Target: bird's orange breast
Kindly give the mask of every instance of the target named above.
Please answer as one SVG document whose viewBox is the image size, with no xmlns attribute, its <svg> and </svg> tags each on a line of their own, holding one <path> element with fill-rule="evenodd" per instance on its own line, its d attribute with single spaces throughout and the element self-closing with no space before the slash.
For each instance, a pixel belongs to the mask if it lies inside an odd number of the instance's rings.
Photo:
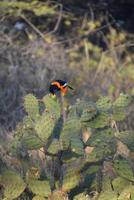
<svg viewBox="0 0 134 200">
<path fill-rule="evenodd" d="M 58 86 L 56 87 L 60 89 L 62 94 L 65 95 L 66 94 L 68 90 L 67 86 L 64 86 L 59 83 L 60 82 L 55 81 L 50 84 L 53 85 Z"/>
</svg>

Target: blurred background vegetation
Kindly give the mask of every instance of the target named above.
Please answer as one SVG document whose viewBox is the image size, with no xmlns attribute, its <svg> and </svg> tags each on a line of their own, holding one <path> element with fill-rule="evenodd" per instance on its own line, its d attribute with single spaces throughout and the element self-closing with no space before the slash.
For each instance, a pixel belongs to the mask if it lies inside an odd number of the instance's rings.
<svg viewBox="0 0 134 200">
<path fill-rule="evenodd" d="M 21 1 L 14 0 L 10 1 L 0 1 L 0 90 L 0 122 L 2 129 L 6 127 L 10 132 L 16 126 L 16 122 L 21 120 L 23 116 L 22 101 L 22 95 L 32 92 L 40 97 L 48 92 L 48 86 L 50 81 L 56 79 L 64 79 L 70 82 L 75 88 L 75 92 L 69 97 L 72 102 L 76 99 L 82 97 L 90 97 L 95 100 L 101 95 L 107 95 L 113 99 L 118 96 L 120 92 L 133 93 L 134 77 L 134 69 L 133 64 L 134 56 L 133 52 L 134 38 L 133 31 L 134 9 L 134 5 L 133 1 L 113 0 L 86 0 L 82 1 L 78 0 L 68 1 L 64 0 L 54 1 L 47 0 Z"/>
<path fill-rule="evenodd" d="M 134 61 L 133 46 L 134 39 L 133 35 L 134 3 L 130 0 L 126 2 L 121 0 L 117 2 L 113 0 L 79 1 L 80 0 L 70 1 L 63 0 L 55 1 L 44 1 L 38 0 L 30 1 L 1 1 L 0 4 L 0 89 L 0 122 L 2 126 L 6 125 L 9 130 L 13 129 L 17 120 L 21 119 L 23 112 L 20 115 L 21 109 L 21 97 L 28 92 L 33 92 L 38 96 L 42 95 L 48 92 L 48 85 L 51 80 L 58 79 L 64 79 L 72 83 L 75 88 L 75 93 L 69 98 L 73 100 L 80 97 L 90 97 L 95 99 L 100 95 L 107 95 L 113 98 L 117 97 L 120 92 L 133 92 L 134 74 L 133 59 Z"/>
<path fill-rule="evenodd" d="M 117 154 L 121 155 L 125 161 L 119 159 L 119 163 L 114 162 L 116 170 L 122 171 L 121 177 L 116 176 L 118 179 L 112 184 L 115 188 L 122 182 L 122 188 L 117 188 L 115 199 L 114 192 L 109 189 L 107 194 L 100 196 L 102 200 L 112 198 L 117 200 L 117 194 L 120 194 L 124 186 L 134 182 L 133 177 L 134 171 L 133 166 L 134 160 L 133 147 L 134 113 L 133 98 L 125 115 L 122 122 L 115 122 L 112 131 L 102 129 L 109 125 L 110 117 L 106 115 L 113 109 L 112 116 L 117 108 L 115 120 L 121 117 L 118 109 L 126 104 L 126 96 L 120 95 L 120 93 L 127 93 L 133 97 L 134 93 L 134 30 L 133 22 L 134 20 L 134 1 L 132 0 L 63 0 L 29 0 L 25 1 L 15 0 L 1 0 L 0 3 L 0 134 L 1 138 L 0 143 L 0 163 L 1 164 L 0 172 L 2 171 L 3 163 L 12 168 L 16 167 L 17 171 L 24 167 L 26 173 L 25 179 L 33 177 L 38 180 L 36 186 L 42 187 L 39 192 L 32 181 L 29 183 L 30 191 L 36 194 L 43 191 L 50 193 L 50 187 L 45 181 L 41 183 L 38 179 L 40 176 L 39 172 L 36 168 L 28 169 L 29 165 L 25 159 L 28 154 L 25 150 L 20 148 L 22 142 L 33 150 L 42 146 L 42 142 L 37 140 L 37 136 L 33 138 L 33 129 L 41 134 L 43 129 L 48 128 L 51 135 L 51 130 L 52 119 L 48 113 L 44 115 L 34 116 L 41 119 L 32 123 L 26 115 L 24 108 L 24 96 L 30 93 L 34 94 L 37 98 L 27 95 L 30 112 L 37 112 L 42 106 L 40 102 L 38 107 L 38 100 L 48 94 L 48 89 L 50 81 L 57 79 L 67 80 L 75 88 L 74 92 L 67 95 L 67 100 L 66 105 L 73 104 L 80 99 L 84 99 L 80 107 L 76 104 L 73 109 L 71 115 L 78 111 L 81 112 L 80 120 L 84 117 L 94 113 L 90 116 L 93 121 L 89 124 L 96 134 L 87 144 L 83 141 L 84 145 L 80 144 L 81 138 L 73 138 L 71 142 L 78 151 L 78 154 L 84 153 L 91 154 L 95 144 L 97 147 L 97 155 L 102 153 L 98 159 L 109 159 L 109 137 L 120 138 L 121 142 L 114 141 L 114 149 L 112 146 L 112 151 L 117 150 Z M 17 175 L 10 171 L 4 173 L 0 178 L 1 182 L 8 187 L 4 192 L 9 193 L 16 197 L 20 195 L 26 187 L 25 183 Z M 70 163 L 70 170 L 64 178 L 69 180 L 71 189 L 78 184 L 77 176 L 71 182 L 70 179 L 75 171 L 71 171 L 75 164 L 76 169 L 81 162 L 81 158 L 71 165 Z M 63 138 L 68 135 L 68 130 L 77 132 L 78 127 L 76 121 L 70 117 L 63 130 Z M 8 152 L 8 148 L 4 152 L 3 143 L 10 148 L 9 141 L 15 142 L 16 155 L 19 147 L 22 157 L 16 158 L 12 152 Z M 106 176 L 109 175 L 114 179 L 113 166 L 106 160 L 103 164 L 98 163 L 105 168 Z M 102 170 L 97 165 L 96 169 L 91 165 L 88 173 L 85 165 L 82 173 L 90 174 L 89 178 L 95 174 L 97 174 Z M 42 156 L 38 151 L 30 152 L 32 159 L 30 166 L 34 166 L 34 162 L 38 161 L 38 166 L 43 166 L 37 159 Z M 85 99 L 92 99 L 96 104 L 88 105 L 92 112 L 87 114 Z M 90 180 L 91 184 L 89 189 L 91 193 L 91 199 L 95 199 L 93 193 L 94 185 L 99 182 L 96 175 L 95 183 Z M 125 198 L 130 200 L 133 193 L 133 186 L 131 185 L 128 196 Z M 57 148 L 57 142 L 54 141 L 54 148 L 48 150 L 53 153 L 53 149 Z M 55 108 L 55 104 L 49 100 L 47 103 Z M 92 144 L 93 146 L 86 151 L 84 147 Z M 9 190 L 10 186 L 18 189 L 13 190 L 16 194 Z M 104 190 L 108 188 L 111 183 L 104 185 Z M 78 200 L 87 198 L 78 195 Z M 18 199 L 29 199 L 24 195 Z M 125 190 L 120 198 L 124 200 Z M 48 115 L 48 119 L 45 122 L 43 117 Z M 51 160 L 49 156 L 48 165 L 49 169 Z M 41 131 L 38 131 L 42 124 L 44 125 Z M 57 160 L 52 160 L 52 163 L 57 164 Z M 43 200 L 40 196 L 34 199 Z M 27 135 L 23 138 L 23 130 Z M 52 194 L 51 200 L 57 194 Z M 77 193 L 77 186 L 73 192 Z M 92 156 L 90 157 L 88 161 L 92 161 Z M 108 96 L 101 99 L 100 96 Z M 18 136 L 12 134 L 18 132 Z M 21 187 L 16 188 L 20 183 Z M 13 137 L 18 137 L 16 141 Z M 29 130 L 31 135 L 27 134 Z M 45 185 L 46 191 L 43 190 Z M 113 135 L 116 131 L 117 135 Z M 28 145 L 36 145 L 33 147 Z M 40 161 L 44 160 L 44 156 Z M 130 166 L 133 170 L 129 170 Z M 41 180 L 45 180 L 43 176 Z M 71 159 L 74 156 L 70 155 Z M 12 180 L 15 180 L 12 185 Z M 129 173 L 123 174 L 127 171 Z M 5 179 L 9 177 L 12 179 Z M 27 110 L 26 104 L 25 109 Z"/>
</svg>

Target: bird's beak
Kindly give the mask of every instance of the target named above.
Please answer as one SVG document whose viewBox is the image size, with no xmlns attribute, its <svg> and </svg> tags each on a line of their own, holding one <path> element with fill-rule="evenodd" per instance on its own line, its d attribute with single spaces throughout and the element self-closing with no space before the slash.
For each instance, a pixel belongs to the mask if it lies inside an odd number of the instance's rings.
<svg viewBox="0 0 134 200">
<path fill-rule="evenodd" d="M 68 88 L 72 89 L 73 90 L 75 89 L 71 86 L 69 85 L 68 84 Z"/>
</svg>

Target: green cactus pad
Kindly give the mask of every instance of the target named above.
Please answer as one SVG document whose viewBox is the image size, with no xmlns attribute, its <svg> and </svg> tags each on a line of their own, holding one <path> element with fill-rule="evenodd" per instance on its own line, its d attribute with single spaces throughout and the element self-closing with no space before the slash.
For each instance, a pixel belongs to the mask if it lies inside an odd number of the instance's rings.
<svg viewBox="0 0 134 200">
<path fill-rule="evenodd" d="M 124 120 L 126 115 L 125 110 L 125 109 L 131 102 L 131 97 L 128 95 L 124 94 L 120 94 L 120 95 L 115 101 L 113 104 L 113 119 L 116 121 L 120 121 Z"/>
<path fill-rule="evenodd" d="M 25 189 L 26 185 L 20 176 L 16 173 L 12 171 L 8 170 L 4 172 L 1 177 L 1 185 L 3 185 L 4 189 L 4 196 L 7 200 L 11 200 L 16 198 L 20 196 L 21 194 Z"/>
<path fill-rule="evenodd" d="M 79 185 L 80 179 L 80 174 L 75 172 L 73 169 L 68 169 L 64 174 L 63 179 L 62 190 L 64 191 L 68 191 L 72 189 L 78 185 Z"/>
<path fill-rule="evenodd" d="M 115 178 L 112 182 L 112 185 L 114 190 L 117 194 L 121 194 L 121 193 L 126 187 L 127 186 L 131 185 L 131 183 L 127 180 L 121 177 L 119 177 Z"/>
<path fill-rule="evenodd" d="M 103 97 L 100 97 L 96 103 L 97 107 L 100 111 L 106 111 L 106 112 L 111 110 L 112 106 L 112 104 L 109 98 L 105 96 L 101 96 Z"/>
<path fill-rule="evenodd" d="M 88 103 L 84 103 L 82 106 L 81 104 L 82 108 L 81 120 L 82 122 L 86 121 L 90 121 L 91 120 L 97 115 L 98 111 L 96 105 L 92 102 L 86 102 Z"/>
<path fill-rule="evenodd" d="M 132 170 L 130 164 L 127 160 L 123 159 L 119 159 L 121 160 L 115 160 L 114 163 L 114 167 L 118 175 L 121 177 L 131 181 L 134 181 L 134 178 Z"/>
<path fill-rule="evenodd" d="M 27 131 L 28 130 L 33 129 L 34 125 L 32 120 L 31 120 L 30 116 L 25 116 L 22 123 L 19 123 L 16 128 L 15 132 L 15 136 L 18 136 L 20 139 Z"/>
<path fill-rule="evenodd" d="M 71 150 L 77 154 L 82 156 L 83 154 L 84 156 L 84 147 L 83 143 L 80 138 L 75 136 L 71 136 L 71 140 L 70 138 L 71 142 Z"/>
<path fill-rule="evenodd" d="M 125 189 L 123 190 L 118 198 L 118 200 L 133 200 L 134 198 L 134 186 L 133 185 L 129 186 L 126 185 Z"/>
<path fill-rule="evenodd" d="M 133 131 L 120 131 L 122 132 L 117 132 L 116 135 L 120 140 L 122 142 L 124 142 L 122 143 L 128 146 L 126 147 L 128 147 L 130 151 L 134 151 L 134 141 L 133 143 L 134 139 L 134 135 Z"/>
<path fill-rule="evenodd" d="M 61 133 L 60 140 L 61 146 L 63 150 L 69 149 L 67 148 L 69 147 L 71 140 L 71 136 L 76 137 L 76 138 L 80 136 L 79 135 L 81 131 L 81 126 L 80 122 L 78 118 L 69 118 L 65 123 L 63 129 Z"/>
<path fill-rule="evenodd" d="M 87 155 L 86 159 L 90 162 L 96 162 L 103 159 L 108 156 L 110 156 L 116 152 L 116 143 L 115 143 L 113 139 L 113 141 L 109 139 L 109 143 L 108 144 L 105 140 L 104 142 L 105 138 L 102 142 L 99 138 L 95 140 L 95 142 L 94 140 L 92 144 L 94 143 L 95 146 L 94 147 L 93 151 L 88 155 Z"/>
<path fill-rule="evenodd" d="M 124 108 L 128 106 L 129 105 L 131 101 L 131 97 L 128 95 L 124 94 L 120 94 L 120 95 L 115 101 L 113 104 L 114 107 L 120 107 Z"/>
<path fill-rule="evenodd" d="M 45 106 L 48 111 L 49 112 L 54 115 L 57 117 L 55 118 L 59 118 L 60 116 L 60 105 L 58 101 L 56 101 L 58 100 L 53 98 L 49 95 L 47 95 L 43 97 L 43 101 L 45 105 Z"/>
<path fill-rule="evenodd" d="M 81 121 L 87 121 L 93 118 L 96 114 L 97 113 L 97 109 L 95 103 L 90 101 L 89 102 L 85 101 L 80 101 L 78 102 L 71 107 L 68 117 L 76 117 L 81 118 Z"/>
<path fill-rule="evenodd" d="M 116 193 L 113 191 L 103 191 L 105 192 L 101 192 L 99 197 L 98 200 L 117 200 L 117 196 L 118 197 Z M 124 200 L 125 200 L 125 199 L 124 198 Z"/>
<path fill-rule="evenodd" d="M 107 126 L 109 126 L 110 121 L 109 123 L 109 117 L 108 113 L 102 112 L 100 113 L 92 120 L 87 123 L 87 127 L 88 126 L 91 128 L 103 128 Z"/>
<path fill-rule="evenodd" d="M 62 137 L 70 138 L 70 135 L 79 135 L 81 126 L 80 122 L 78 118 L 68 118 L 65 123 L 63 129 L 61 133 L 61 137 L 64 138 Z"/>
<path fill-rule="evenodd" d="M 65 150 L 69 149 L 70 145 L 70 139 L 68 138 L 64 138 L 63 135 L 60 139 L 60 142 L 61 150 Z"/>
<path fill-rule="evenodd" d="M 34 200 L 46 200 L 46 198 L 42 196 L 38 195 L 35 196 L 31 199 Z"/>
<path fill-rule="evenodd" d="M 112 119 L 116 121 L 123 121 L 124 120 L 126 116 L 124 108 L 120 107 L 115 108 L 117 107 L 113 107 Z"/>
<path fill-rule="evenodd" d="M 23 127 L 24 129 L 33 127 L 34 123 L 31 118 L 30 116 L 25 116 L 23 120 Z"/>
<path fill-rule="evenodd" d="M 22 146 L 28 150 L 40 149 L 40 148 L 44 146 L 44 144 L 41 140 L 40 138 L 39 140 L 39 137 L 33 133 L 27 133 L 21 138 L 21 142 Z"/>
<path fill-rule="evenodd" d="M 89 196 L 84 194 L 85 193 L 83 193 L 76 195 L 74 198 L 74 200 L 89 200 Z"/>
<path fill-rule="evenodd" d="M 60 147 L 60 143 L 58 139 L 53 139 L 52 142 L 47 150 L 48 152 L 53 154 L 57 154 L 58 152 L 61 148 Z"/>
<path fill-rule="evenodd" d="M 55 120 L 50 113 L 47 112 L 43 114 L 40 119 L 36 122 L 35 127 L 36 132 L 39 137 L 40 138 L 45 142 L 51 135 L 54 128 L 55 122 Z"/>
<path fill-rule="evenodd" d="M 50 193 L 51 195 L 51 191 L 49 181 L 46 180 L 46 181 L 35 180 L 31 179 L 32 180 L 28 180 L 28 187 L 32 192 L 32 193 L 40 196 L 47 197 Z"/>
<path fill-rule="evenodd" d="M 25 96 L 24 99 L 24 106 L 26 111 L 31 118 L 32 120 L 36 120 L 39 116 L 39 106 L 38 101 L 34 95 L 30 94 L 29 94 Z"/>
<path fill-rule="evenodd" d="M 98 130 L 94 131 L 88 140 L 87 139 L 86 145 L 89 146 L 97 146 L 101 144 L 102 144 L 103 147 L 103 144 L 108 143 L 108 144 L 112 142 L 114 142 L 114 134 L 111 128 L 105 128 L 107 129 Z"/>
</svg>

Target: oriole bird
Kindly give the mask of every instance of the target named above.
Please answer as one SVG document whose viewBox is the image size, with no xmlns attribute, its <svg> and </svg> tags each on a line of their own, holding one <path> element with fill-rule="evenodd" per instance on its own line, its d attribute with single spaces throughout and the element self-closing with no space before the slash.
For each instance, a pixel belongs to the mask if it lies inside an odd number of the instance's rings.
<svg viewBox="0 0 134 200">
<path fill-rule="evenodd" d="M 73 90 L 73 89 L 68 83 L 68 82 L 61 80 L 57 80 L 53 81 L 50 83 L 49 92 L 54 95 L 59 92 L 62 92 L 60 93 L 64 96 L 68 91 L 68 88 Z"/>
</svg>

